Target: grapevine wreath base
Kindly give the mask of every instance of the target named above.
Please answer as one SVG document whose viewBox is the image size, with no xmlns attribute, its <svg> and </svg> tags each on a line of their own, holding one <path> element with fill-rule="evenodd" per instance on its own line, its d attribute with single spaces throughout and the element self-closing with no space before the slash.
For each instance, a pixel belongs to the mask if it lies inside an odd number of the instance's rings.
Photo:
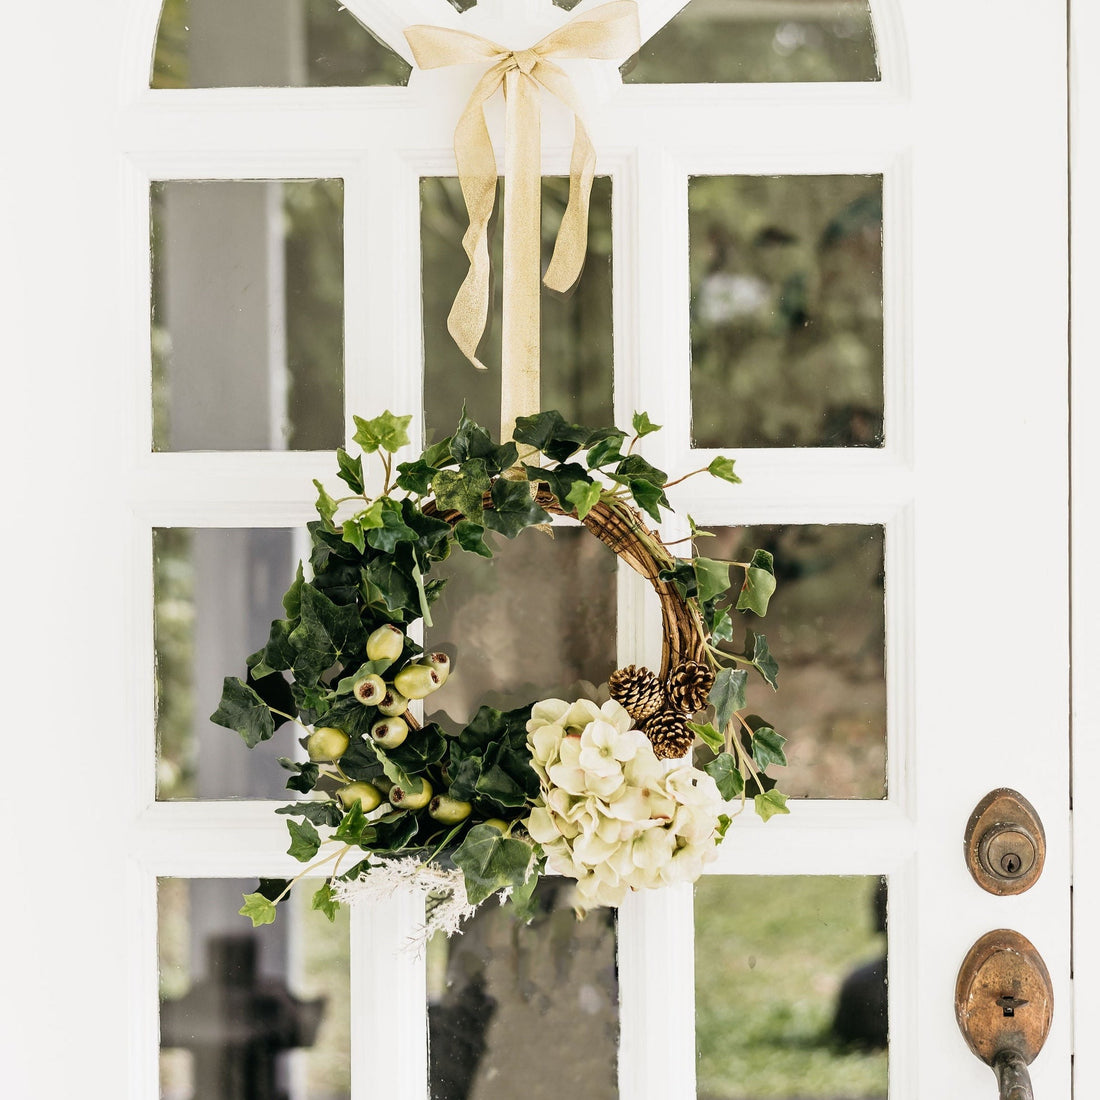
<svg viewBox="0 0 1100 1100">
<path fill-rule="evenodd" d="M 706 533 L 692 526 L 683 557 L 652 528 L 670 507 L 665 490 L 698 473 L 737 483 L 732 460 L 722 457 L 674 482 L 634 451 L 658 426 L 636 413 L 631 435 L 616 428 L 582 428 L 552 411 L 518 419 L 513 441 L 500 444 L 464 414 L 454 434 L 395 468 L 394 455 L 408 444 L 408 417 L 355 418 L 358 448 L 381 459 L 382 490 L 369 494 L 361 457 L 338 450 L 339 476 L 350 492 L 336 499 L 317 481 L 319 520 L 311 523 L 310 580 L 301 565 L 283 601 L 287 618 L 273 621 L 267 645 L 249 658 L 247 678 L 227 677 L 214 722 L 235 730 L 253 748 L 287 721 L 301 725 L 308 761 L 280 759 L 300 800 L 276 811 L 287 816 L 291 855 L 308 866 L 293 881 L 263 881 L 240 910 L 257 925 L 274 921 L 278 903 L 299 879 L 322 872 L 327 876 L 312 903 L 331 918 L 341 902 L 412 886 L 428 894 L 428 931 L 456 931 L 462 919 L 495 893 L 529 920 L 535 883 L 544 872 L 574 877 L 579 908 L 619 904 L 630 890 L 697 879 L 749 795 L 762 818 L 788 811 L 765 768 L 784 763 L 783 739 L 764 719 L 746 712 L 746 683 L 753 672 L 774 688 L 778 669 L 763 635 L 750 632 L 740 652 L 734 650 L 733 610 L 764 614 L 775 584 L 770 553 L 757 549 L 746 563 L 700 557 L 694 547 Z M 587 698 L 538 700 L 506 713 L 484 705 L 461 731 L 421 722 L 413 710 L 453 674 L 450 656 L 424 652 L 408 633 L 419 618 L 431 626 L 431 606 L 445 582 L 430 579 L 432 567 L 453 551 L 493 557 L 488 532 L 512 539 L 527 527 L 548 531 L 553 516 L 572 517 L 652 584 L 663 612 L 663 650 L 660 671 L 628 665 Z M 700 768 L 691 761 L 693 745 L 707 758 Z"/>
</svg>

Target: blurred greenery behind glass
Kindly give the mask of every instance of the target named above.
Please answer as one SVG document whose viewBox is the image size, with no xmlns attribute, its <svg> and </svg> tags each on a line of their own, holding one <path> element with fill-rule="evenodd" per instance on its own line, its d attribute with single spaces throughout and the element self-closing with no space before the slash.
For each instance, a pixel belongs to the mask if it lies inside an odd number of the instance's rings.
<svg viewBox="0 0 1100 1100">
<path fill-rule="evenodd" d="M 697 1097 L 703 1100 L 885 1100 L 887 1093 L 887 1056 L 879 1035 L 864 1041 L 852 1041 L 853 1034 L 883 1032 L 885 1019 L 884 980 L 886 945 L 877 927 L 884 926 L 884 891 L 878 878 L 817 876 L 704 876 L 695 886 Z M 837 1021 L 841 990 L 850 975 L 843 997 L 845 1008 Z M 736 843 L 736 825 L 725 843 Z"/>
<path fill-rule="evenodd" d="M 461 241 L 469 221 L 457 177 L 425 177 L 421 182 L 422 290 L 425 369 L 424 391 L 427 438 L 433 440 L 451 434 L 464 401 L 470 416 L 497 436 L 500 418 L 501 303 L 502 237 L 499 212 L 502 208 L 503 182 L 499 185 L 494 217 L 490 223 L 491 307 L 480 357 L 488 369 L 478 372 L 462 355 L 447 331 L 447 316 L 469 266 Z M 543 287 L 541 328 L 542 344 L 542 409 L 557 409 L 574 422 L 597 426 L 613 422 L 612 271 L 611 184 L 609 177 L 596 177 L 592 191 L 587 258 L 582 276 L 572 291 L 563 296 Z M 568 179 L 547 176 L 543 181 L 543 270 L 548 265 L 568 196 Z"/>
<path fill-rule="evenodd" d="M 879 525 L 815 524 L 712 528 L 716 536 L 697 542 L 700 555 L 744 562 L 755 547 L 773 552 L 778 586 L 763 620 L 748 612 L 735 614 L 733 650 L 743 650 L 742 632 L 763 632 L 780 664 L 779 691 L 773 692 L 757 675 L 750 678 L 748 706 L 768 719 L 787 740 L 788 767 L 771 769 L 783 791 L 792 797 L 881 799 L 886 796 L 886 708 L 884 530 Z"/>
<path fill-rule="evenodd" d="M 337 179 L 271 181 L 156 181 L 150 185 L 152 290 L 153 450 L 262 449 L 273 433 L 268 404 L 230 376 L 234 363 L 195 359 L 204 340 L 231 333 L 242 334 L 243 371 L 269 360 L 270 347 L 285 348 L 285 411 L 273 431 L 286 449 L 333 449 L 343 441 L 343 180 Z M 204 281 L 206 271 L 236 290 L 205 307 L 220 315 L 171 317 L 168 303 L 174 296 L 193 297 L 195 288 L 172 285 L 172 280 Z M 278 320 L 269 314 L 269 303 L 250 276 L 260 263 L 256 255 L 235 255 L 235 246 L 251 251 L 281 246 L 282 285 L 265 288 L 281 302 Z M 201 426 L 197 435 L 173 422 L 172 407 L 188 409 L 184 422 L 207 424 L 193 410 L 207 407 L 236 427 L 219 434 Z M 242 230 L 242 212 L 268 229 L 269 239 L 261 243 Z M 271 197 L 280 216 L 277 224 L 269 225 Z M 170 240 L 174 239 L 188 255 L 173 255 Z M 180 220 L 173 235 L 167 226 L 174 213 Z"/>
<path fill-rule="evenodd" d="M 248 0 L 225 0 L 197 5 L 188 0 L 165 0 L 156 40 L 150 86 L 157 89 L 250 86 L 249 72 L 255 65 L 264 66 L 265 33 L 272 33 L 267 27 L 248 27 L 256 17 L 256 5 Z M 255 82 L 264 86 L 405 86 L 412 67 L 369 32 L 338 0 L 301 0 L 291 7 L 301 45 L 301 57 L 278 78 L 259 77 Z M 248 51 L 239 55 L 233 72 L 212 72 L 204 65 L 197 76 L 188 54 L 192 41 L 229 35 L 237 35 L 248 44 Z"/>
<path fill-rule="evenodd" d="M 192 880 L 161 877 L 157 883 L 159 992 L 162 1002 L 184 999 L 199 979 L 207 976 L 206 936 L 196 935 L 197 928 L 224 927 L 227 920 L 235 922 L 229 935 L 257 944 L 257 991 L 265 992 L 265 982 L 288 986 L 290 993 L 304 1001 L 325 998 L 320 1025 L 313 1046 L 296 1049 L 282 1056 L 283 1070 L 289 1078 L 288 1100 L 347 1100 L 350 1094 L 350 1007 L 349 918 L 347 908 L 337 913 L 334 924 L 309 906 L 312 889 L 309 878 L 280 905 L 280 919 L 287 927 L 264 926 L 253 929 L 248 921 L 231 910 L 224 913 L 197 912 L 196 907 L 204 904 L 205 887 L 216 887 L 215 897 L 253 892 L 256 880 Z M 211 1096 L 194 1097 L 192 1055 L 182 1048 L 164 1048 L 160 1058 L 161 1100 L 218 1100 Z M 270 1022 L 259 1008 L 254 1015 L 226 1021 L 226 1043 L 234 1043 L 246 1029 L 264 1027 Z M 206 1033 L 218 1022 L 209 1018 L 192 1023 L 196 1034 Z M 243 1082 L 226 1082 L 226 1096 Z"/>
<path fill-rule="evenodd" d="M 879 446 L 883 441 L 882 177 L 878 176 L 734 176 L 692 178 L 689 183 L 692 432 L 694 445 L 702 447 L 807 447 Z"/>
<path fill-rule="evenodd" d="M 641 52 L 622 66 L 625 83 L 750 83 L 765 82 L 874 81 L 880 77 L 868 0 L 693 0 L 642 47 Z"/>
</svg>

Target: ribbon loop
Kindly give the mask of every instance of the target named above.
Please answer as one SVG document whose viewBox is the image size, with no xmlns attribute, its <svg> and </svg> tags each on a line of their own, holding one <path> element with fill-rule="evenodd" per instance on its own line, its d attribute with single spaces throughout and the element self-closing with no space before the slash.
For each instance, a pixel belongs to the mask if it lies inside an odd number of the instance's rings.
<svg viewBox="0 0 1100 1100">
<path fill-rule="evenodd" d="M 497 167 L 484 115 L 485 104 L 503 87 L 509 101 L 507 142 L 510 150 L 506 188 L 531 193 L 542 179 L 539 144 L 521 140 L 519 131 L 537 133 L 539 121 L 538 88 L 544 89 L 565 104 L 574 115 L 575 135 L 571 160 L 569 198 L 544 282 L 552 289 L 566 292 L 580 276 L 587 247 L 588 210 L 596 152 L 581 118 L 580 104 L 568 75 L 548 58 L 613 60 L 630 56 L 641 47 L 636 0 L 614 0 L 575 17 L 528 49 L 513 51 L 469 32 L 422 25 L 404 31 L 418 66 L 427 69 L 478 62 L 490 64 L 468 100 L 455 130 L 455 151 L 461 185 L 469 216 L 469 227 L 462 241 L 471 265 L 448 317 L 448 329 L 469 362 L 484 370 L 475 353 L 488 321 L 489 285 L 487 228 L 495 202 Z M 529 384 L 517 415 L 538 412 L 539 327 L 537 301 L 532 319 L 530 296 L 521 289 L 513 292 L 514 277 L 507 275 L 504 287 L 505 330 L 517 335 L 503 347 L 502 370 L 534 377 L 534 393 Z M 510 234 L 517 253 L 539 266 L 541 226 L 536 206 L 533 217 L 527 208 L 525 223 Z M 505 85 L 509 72 L 529 87 Z"/>
</svg>

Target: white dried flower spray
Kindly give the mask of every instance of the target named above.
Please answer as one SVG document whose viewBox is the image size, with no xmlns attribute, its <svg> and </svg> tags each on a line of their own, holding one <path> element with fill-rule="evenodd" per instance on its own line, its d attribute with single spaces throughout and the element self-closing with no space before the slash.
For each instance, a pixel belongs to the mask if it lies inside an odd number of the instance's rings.
<svg viewBox="0 0 1100 1100">
<path fill-rule="evenodd" d="M 476 912 L 477 907 L 468 901 L 463 874 L 460 870 L 444 868 L 432 863 L 423 863 L 414 856 L 401 859 L 380 860 L 356 879 L 334 884 L 333 897 L 341 903 L 374 902 L 391 899 L 397 892 L 408 891 L 418 893 L 425 898 L 426 922 L 411 935 L 407 947 L 419 954 L 435 933 L 442 932 L 449 936 L 459 931 L 462 923 Z"/>
</svg>

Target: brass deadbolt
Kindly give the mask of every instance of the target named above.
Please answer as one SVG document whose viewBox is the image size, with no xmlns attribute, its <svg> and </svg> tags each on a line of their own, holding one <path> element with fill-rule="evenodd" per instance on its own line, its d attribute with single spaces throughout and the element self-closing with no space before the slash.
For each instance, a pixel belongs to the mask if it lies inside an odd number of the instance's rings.
<svg viewBox="0 0 1100 1100">
<path fill-rule="evenodd" d="M 1001 895 L 1022 893 L 1031 887 L 1041 874 L 1045 856 L 1045 833 L 1034 807 L 1018 792 L 1005 787 L 989 793 L 976 807 L 968 822 L 965 838 L 965 852 L 968 868 L 979 886 L 991 893 Z"/>
</svg>

